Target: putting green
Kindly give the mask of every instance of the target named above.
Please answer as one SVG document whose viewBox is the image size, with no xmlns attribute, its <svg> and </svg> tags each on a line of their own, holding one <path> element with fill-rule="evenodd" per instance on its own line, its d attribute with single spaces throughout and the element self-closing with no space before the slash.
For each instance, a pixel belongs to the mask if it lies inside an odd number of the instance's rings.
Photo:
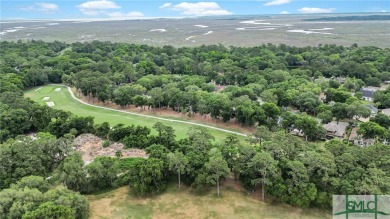
<svg viewBox="0 0 390 219">
<path fill-rule="evenodd" d="M 55 105 L 53 108 L 71 112 L 76 115 L 81 116 L 91 116 L 95 118 L 95 123 L 109 122 L 111 126 L 121 123 L 128 125 L 136 125 L 145 126 L 151 128 L 156 122 L 160 122 L 166 125 L 168 125 L 174 128 L 178 139 L 184 138 L 189 128 L 197 124 L 186 124 L 187 121 L 176 119 L 178 118 L 160 117 L 151 116 L 147 117 L 131 114 L 124 112 L 114 111 L 111 109 L 105 109 L 101 107 L 88 105 L 84 104 L 73 98 L 67 88 L 62 85 L 47 85 L 37 88 L 30 89 L 25 91 L 25 97 L 30 98 L 35 101 L 44 105 L 46 105 L 45 97 L 50 97 L 49 101 L 53 101 Z M 216 139 L 216 141 L 222 140 L 231 133 L 227 133 L 230 131 L 235 132 L 239 132 L 238 130 L 228 129 L 223 130 L 213 126 L 206 125 L 210 127 L 206 127 Z M 237 136 L 242 140 L 246 137 L 241 136 Z M 165 119 L 164 121 L 157 118 Z M 156 118 L 149 118 L 154 117 Z"/>
</svg>

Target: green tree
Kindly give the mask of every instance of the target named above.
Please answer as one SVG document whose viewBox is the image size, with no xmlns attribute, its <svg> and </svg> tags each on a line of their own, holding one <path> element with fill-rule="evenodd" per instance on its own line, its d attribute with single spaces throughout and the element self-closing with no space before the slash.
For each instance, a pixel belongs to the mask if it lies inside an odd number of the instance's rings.
<svg viewBox="0 0 390 219">
<path fill-rule="evenodd" d="M 303 207 L 309 206 L 310 202 L 314 200 L 316 196 L 317 190 L 314 184 L 310 183 L 309 179 L 309 175 L 307 170 L 303 163 L 299 161 L 288 161 L 287 166 L 287 170 L 288 168 L 287 174 L 288 178 L 287 179 L 288 190 L 291 204 L 297 205 Z"/>
<path fill-rule="evenodd" d="M 332 107 L 332 112 L 333 116 L 337 119 L 335 120 L 338 121 L 342 119 L 347 118 L 347 112 L 346 107 L 349 105 L 342 103 L 335 103 Z"/>
<path fill-rule="evenodd" d="M 378 124 L 374 122 L 367 122 L 360 124 L 357 133 L 363 135 L 363 137 L 368 138 L 373 138 L 377 139 L 378 138 L 382 138 L 386 136 L 387 130 Z"/>
<path fill-rule="evenodd" d="M 390 127 L 390 116 L 388 116 L 382 113 L 380 113 L 375 116 L 375 117 L 370 119 L 370 121 L 374 122 L 380 125 L 381 126 L 389 129 Z"/>
<path fill-rule="evenodd" d="M 209 153 L 209 161 L 205 163 L 205 168 L 207 172 L 207 181 L 213 185 L 217 185 L 217 195 L 219 196 L 220 192 L 220 188 L 219 187 L 220 183 L 220 179 L 221 177 L 225 177 L 229 174 L 229 170 L 227 162 L 223 159 L 223 157 L 221 153 L 217 148 L 213 148 Z"/>
<path fill-rule="evenodd" d="M 80 153 L 73 153 L 67 157 L 59 167 L 59 180 L 70 189 L 76 191 L 88 191 L 88 184 L 87 179 L 86 172 L 83 167 L 84 167 L 84 163 L 83 161 Z"/>
<path fill-rule="evenodd" d="M 258 126 L 254 134 L 248 136 L 247 141 L 252 144 L 259 144 L 260 148 L 261 146 L 263 141 L 267 141 L 271 139 L 272 135 L 272 134 L 267 127 L 263 126 Z"/>
<path fill-rule="evenodd" d="M 180 180 L 181 174 L 185 171 L 186 167 L 189 164 L 188 159 L 182 152 L 176 151 L 174 152 L 176 153 L 170 153 L 167 155 L 169 164 L 169 168 L 170 170 L 176 172 L 178 175 L 179 189 L 180 191 L 181 186 L 181 182 Z"/>
<path fill-rule="evenodd" d="M 15 140 L 11 139 L 0 145 L 0 172 L 1 176 L 0 185 L 1 189 L 9 187 L 13 183 L 22 178 L 31 175 L 44 176 L 48 174 L 56 164 L 58 164 L 69 151 L 68 149 L 69 145 L 62 143 L 54 138 L 54 139 L 41 138 L 34 141 L 29 136 L 22 136 Z"/>
<path fill-rule="evenodd" d="M 110 131 L 110 126 L 108 122 L 104 122 L 100 124 L 95 124 L 94 128 L 95 132 L 96 135 L 104 139 L 107 139 L 108 137 L 108 135 Z"/>
<path fill-rule="evenodd" d="M 252 180 L 252 184 L 256 185 L 261 182 L 262 186 L 262 199 L 264 202 L 265 190 L 265 186 L 269 184 L 273 181 L 269 179 L 268 176 L 276 175 L 278 171 L 277 166 L 277 161 L 275 161 L 269 153 L 265 152 L 261 152 L 259 153 L 258 153 L 252 158 L 248 164 L 248 168 L 253 172 L 259 177 Z"/>
<path fill-rule="evenodd" d="M 320 118 L 322 123 L 326 124 L 332 121 L 333 119 L 333 115 L 331 111 L 327 110 L 327 111 L 322 112 L 317 115 L 318 118 Z"/>
<path fill-rule="evenodd" d="M 56 204 L 57 205 L 67 206 L 72 209 L 75 213 L 75 218 L 80 219 L 87 219 L 89 215 L 89 206 L 88 201 L 86 197 L 76 192 L 74 192 L 62 187 L 57 187 L 50 190 L 44 194 L 44 196 L 45 200 L 50 201 Z"/>
<path fill-rule="evenodd" d="M 129 185 L 132 191 L 136 194 L 141 195 L 152 194 L 160 192 L 166 189 L 166 178 L 164 166 L 164 162 L 162 160 L 154 158 L 149 158 L 151 159 L 138 160 L 131 166 L 128 173 L 129 175 Z"/>
<path fill-rule="evenodd" d="M 117 178 L 118 173 L 119 175 L 119 163 L 118 159 L 109 157 L 97 157 L 89 164 L 85 167 L 88 177 L 87 176 L 88 183 L 88 187 L 89 191 L 94 191 L 106 188 L 110 188 L 115 186 L 115 181 Z"/>
<path fill-rule="evenodd" d="M 14 184 L 11 185 L 11 188 L 17 190 L 23 189 L 26 187 L 33 189 L 37 189 L 41 192 L 45 192 L 49 190 L 50 189 L 50 185 L 47 180 L 46 181 L 43 177 L 31 175 L 32 176 L 27 176 L 21 179 Z"/>
<path fill-rule="evenodd" d="M 148 96 L 149 95 L 151 96 L 151 100 L 153 104 L 153 107 L 159 106 L 157 107 L 161 108 L 161 104 L 164 100 L 163 91 L 163 89 L 159 87 L 157 87 L 152 89 L 148 92 Z"/>
<path fill-rule="evenodd" d="M 74 213 L 70 207 L 61 205 L 57 205 L 52 202 L 48 202 L 41 204 L 36 210 L 29 212 L 23 215 L 23 219 L 70 219 L 75 218 L 75 214 Z"/>
<path fill-rule="evenodd" d="M 309 139 L 317 139 L 323 137 L 325 133 L 323 127 L 318 125 L 318 122 L 312 117 L 307 115 L 303 115 L 299 117 L 297 121 L 297 128 L 303 131 L 305 136 L 306 141 Z"/>
<path fill-rule="evenodd" d="M 175 141 L 176 136 L 174 132 L 174 130 L 171 126 L 167 126 L 161 123 L 162 122 L 158 122 L 153 125 L 153 128 L 157 130 L 158 134 L 158 141 L 157 143 L 165 146 L 168 148 L 172 148 L 176 143 L 176 139 Z"/>
</svg>

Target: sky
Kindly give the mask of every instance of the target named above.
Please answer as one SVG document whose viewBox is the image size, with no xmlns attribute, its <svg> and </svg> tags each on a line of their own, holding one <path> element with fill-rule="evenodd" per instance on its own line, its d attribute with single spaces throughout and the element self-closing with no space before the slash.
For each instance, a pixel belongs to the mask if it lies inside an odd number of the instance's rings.
<svg viewBox="0 0 390 219">
<path fill-rule="evenodd" d="M 330 0 L 326 1 L 314 0 L 260 0 L 244 1 L 240 0 L 220 1 L 196 1 L 192 0 L 182 1 L 147 0 L 141 1 L 125 0 L 39 0 L 0 0 L 1 11 L 0 16 L 0 20 L 15 19 L 96 19 L 100 18 L 111 19 L 131 19 L 153 17 L 186 17 L 209 16 L 238 15 L 288 14 L 334 13 L 378 12 L 390 12 L 390 0 L 373 0 L 369 1 L 349 0 Z"/>
</svg>

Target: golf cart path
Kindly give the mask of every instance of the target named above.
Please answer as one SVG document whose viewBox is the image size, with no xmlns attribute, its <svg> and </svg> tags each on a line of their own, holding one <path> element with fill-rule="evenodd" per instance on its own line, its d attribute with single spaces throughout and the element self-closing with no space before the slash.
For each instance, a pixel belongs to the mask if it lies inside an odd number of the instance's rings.
<svg viewBox="0 0 390 219">
<path fill-rule="evenodd" d="M 249 135 L 245 134 L 229 130 L 216 127 L 203 124 L 199 123 L 185 121 L 172 119 L 163 118 L 154 116 L 141 114 L 122 110 L 113 109 L 108 107 L 98 106 L 91 104 L 87 103 L 76 97 L 69 86 L 65 85 L 59 85 L 62 86 L 66 86 L 68 90 L 73 99 L 85 105 L 86 105 L 97 108 L 124 113 L 138 116 L 143 117 L 166 121 L 186 124 L 199 126 L 224 132 L 238 135 L 246 137 Z M 58 84 L 54 84 L 52 85 L 57 85 L 58 87 Z"/>
</svg>

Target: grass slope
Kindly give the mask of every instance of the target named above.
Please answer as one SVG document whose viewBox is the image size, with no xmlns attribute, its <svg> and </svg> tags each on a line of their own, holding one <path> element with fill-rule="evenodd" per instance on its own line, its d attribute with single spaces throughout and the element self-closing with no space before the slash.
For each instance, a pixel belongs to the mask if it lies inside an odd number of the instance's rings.
<svg viewBox="0 0 390 219">
<path fill-rule="evenodd" d="M 183 124 L 153 119 L 154 118 L 147 118 L 135 115 L 125 114 L 127 113 L 117 112 L 85 105 L 73 99 L 68 91 L 64 86 L 58 85 L 47 85 L 42 87 L 30 89 L 25 91 L 25 96 L 41 104 L 46 104 L 43 98 L 46 97 L 50 97 L 49 101 L 53 101 L 55 105 L 53 108 L 71 112 L 79 116 L 93 116 L 95 119 L 95 123 L 109 122 L 111 126 L 121 123 L 128 125 L 132 125 L 130 124 L 145 126 L 151 128 L 156 122 L 160 122 L 166 125 L 168 125 L 174 128 L 178 139 L 185 137 L 188 130 L 192 125 L 188 124 Z M 209 129 L 210 133 L 219 141 L 229 135 L 228 133 L 221 131 Z M 61 88 L 61 91 L 55 91 L 56 88 Z M 240 139 L 244 139 L 244 137 L 239 136 Z M 166 119 L 170 117 L 162 117 Z M 236 129 L 231 131 L 237 131 Z"/>
<path fill-rule="evenodd" d="M 88 199 L 90 204 L 90 218 L 94 219 L 117 218 L 162 218 L 192 218 L 190 219 L 205 218 L 225 219 L 234 218 L 281 219 L 289 218 L 290 219 L 314 219 L 331 218 L 330 214 L 322 210 L 314 209 L 309 209 L 305 210 L 284 204 L 274 204 L 260 201 L 242 191 L 238 191 L 232 187 L 227 186 L 223 186 L 221 191 L 222 196 L 218 198 L 213 190 L 205 195 L 196 195 L 191 193 L 187 187 L 180 191 L 177 190 L 176 184 L 171 184 L 166 192 L 160 195 L 151 197 L 136 197 L 130 194 L 127 186 L 93 195 L 88 195 Z"/>
</svg>

